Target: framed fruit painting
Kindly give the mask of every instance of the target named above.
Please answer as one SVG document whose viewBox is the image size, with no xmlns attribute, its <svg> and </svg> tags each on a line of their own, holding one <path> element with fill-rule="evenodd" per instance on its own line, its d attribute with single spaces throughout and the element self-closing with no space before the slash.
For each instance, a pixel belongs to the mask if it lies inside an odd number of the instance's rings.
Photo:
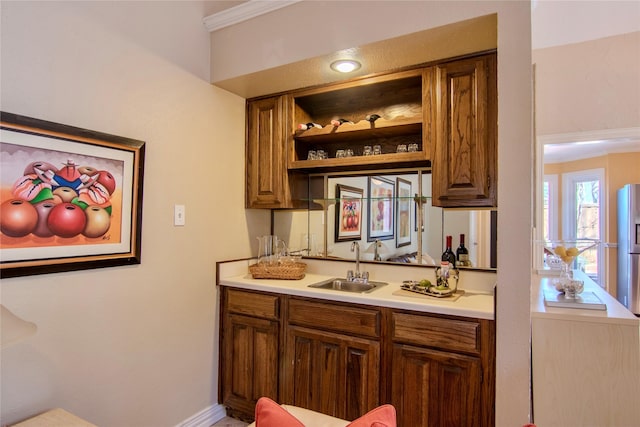
<svg viewBox="0 0 640 427">
<path fill-rule="evenodd" d="M 142 200 L 145 142 L 36 119 L 5 112 L 0 112 L 0 269 L 3 278 L 141 263 L 141 234 Z"/>
<path fill-rule="evenodd" d="M 395 183 L 385 178 L 381 177 L 370 176 L 368 180 L 368 192 L 369 196 L 368 209 L 368 223 L 369 221 L 367 241 L 394 239 L 394 211 Z"/>
<path fill-rule="evenodd" d="M 337 184 L 336 189 L 336 218 L 335 237 L 335 241 L 339 242 L 357 240 L 361 240 L 362 232 L 362 214 L 363 190 L 358 188 Z"/>
</svg>

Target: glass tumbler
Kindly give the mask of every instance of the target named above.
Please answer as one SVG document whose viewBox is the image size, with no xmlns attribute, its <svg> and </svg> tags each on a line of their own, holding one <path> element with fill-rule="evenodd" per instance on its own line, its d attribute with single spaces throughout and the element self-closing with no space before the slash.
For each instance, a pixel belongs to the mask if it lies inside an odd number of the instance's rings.
<svg viewBox="0 0 640 427">
<path fill-rule="evenodd" d="M 397 147 L 397 152 L 400 153 L 407 152 L 407 145 L 403 144 L 399 144 Z"/>
<path fill-rule="evenodd" d="M 317 152 L 314 150 L 309 150 L 307 160 L 316 160 L 317 158 Z"/>
<path fill-rule="evenodd" d="M 374 145 L 373 148 L 373 153 L 374 155 L 378 155 L 382 154 L 381 147 L 380 145 Z"/>
<path fill-rule="evenodd" d="M 364 146 L 363 153 L 364 156 L 368 156 L 372 155 L 372 150 L 371 146 Z"/>
</svg>

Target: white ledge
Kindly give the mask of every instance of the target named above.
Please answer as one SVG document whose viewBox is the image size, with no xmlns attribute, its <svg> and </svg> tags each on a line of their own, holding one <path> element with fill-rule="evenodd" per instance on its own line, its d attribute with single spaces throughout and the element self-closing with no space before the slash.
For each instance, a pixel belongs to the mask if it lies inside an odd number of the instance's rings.
<svg viewBox="0 0 640 427">
<path fill-rule="evenodd" d="M 607 129 L 565 133 L 557 134 L 538 135 L 538 140 L 543 144 L 551 144 L 574 143 L 580 141 L 608 141 L 631 140 L 635 140 L 640 139 L 640 127 Z"/>
<path fill-rule="evenodd" d="M 250 0 L 244 3 L 211 15 L 204 18 L 203 22 L 208 31 L 211 32 L 236 24 L 267 13 L 295 4 L 302 0 Z"/>
</svg>

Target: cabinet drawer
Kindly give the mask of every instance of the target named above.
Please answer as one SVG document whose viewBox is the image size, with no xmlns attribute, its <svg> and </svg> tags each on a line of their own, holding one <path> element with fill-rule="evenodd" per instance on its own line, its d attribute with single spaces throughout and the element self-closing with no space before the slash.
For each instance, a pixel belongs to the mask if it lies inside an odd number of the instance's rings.
<svg viewBox="0 0 640 427">
<path fill-rule="evenodd" d="M 378 310 L 372 310 L 361 308 L 351 307 L 316 301 L 301 300 L 290 297 L 288 315 L 289 323 L 310 327 L 316 329 L 322 329 L 376 338 L 380 336 L 380 315 Z"/>
<path fill-rule="evenodd" d="M 480 323 L 475 320 L 457 320 L 393 312 L 393 329 L 392 334 L 394 342 L 400 342 L 419 345 L 439 348 L 447 350 L 470 352 L 480 354 Z"/>
<path fill-rule="evenodd" d="M 243 314 L 262 318 L 275 320 L 279 319 L 279 296 L 260 294 L 233 289 L 227 289 L 227 299 L 226 303 L 228 312 Z"/>
</svg>

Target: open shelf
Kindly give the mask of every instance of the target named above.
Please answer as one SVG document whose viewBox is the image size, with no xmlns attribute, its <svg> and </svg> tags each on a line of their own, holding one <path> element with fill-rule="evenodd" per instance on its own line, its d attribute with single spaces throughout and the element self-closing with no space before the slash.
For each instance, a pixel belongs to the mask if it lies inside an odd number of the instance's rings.
<svg viewBox="0 0 640 427">
<path fill-rule="evenodd" d="M 293 97 L 294 126 L 303 123 L 317 123 L 324 127 L 305 130 L 291 130 L 288 169 L 311 172 L 336 171 L 353 169 L 368 170 L 372 169 L 421 167 L 429 165 L 429 147 L 423 147 L 422 70 L 394 73 L 296 93 Z M 321 160 L 307 160 L 310 150 L 324 150 L 329 158 Z M 380 146 L 382 155 L 363 156 L 364 146 Z M 397 153 L 397 147 L 401 145 L 417 144 L 419 151 Z M 353 150 L 353 157 L 336 158 L 337 150 Z M 340 118 L 351 121 L 336 127 L 331 124 L 331 120 Z M 372 122 L 365 120 L 368 114 L 376 114 L 381 117 Z"/>
<path fill-rule="evenodd" d="M 357 156 L 341 158 L 331 158 L 319 160 L 300 160 L 291 162 L 289 166 L 289 170 L 302 170 L 310 172 L 321 172 L 329 170 L 339 170 L 352 168 L 356 165 L 360 170 L 375 169 L 380 169 L 381 166 L 388 167 L 396 167 L 400 168 L 407 167 L 427 167 L 431 165 L 425 152 L 419 151 L 418 152 L 394 153 L 366 156 Z"/>
<path fill-rule="evenodd" d="M 329 124 L 321 129 L 317 128 L 301 131 L 296 131 L 294 138 L 297 143 L 318 143 L 342 141 L 350 141 L 368 139 L 372 140 L 376 139 L 393 137 L 412 134 L 420 134 L 422 129 L 422 122 L 421 117 L 407 118 L 402 117 L 391 120 L 381 118 L 373 122 L 362 120 L 354 124 L 346 123 L 338 127 Z"/>
</svg>

